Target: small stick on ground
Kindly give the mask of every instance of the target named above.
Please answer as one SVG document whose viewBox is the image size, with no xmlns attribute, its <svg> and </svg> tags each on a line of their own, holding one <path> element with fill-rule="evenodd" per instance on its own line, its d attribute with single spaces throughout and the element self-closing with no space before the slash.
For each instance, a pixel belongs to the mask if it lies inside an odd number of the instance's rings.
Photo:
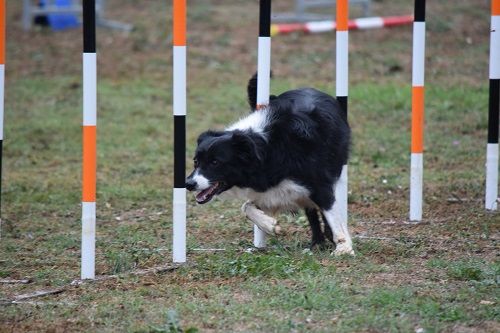
<svg viewBox="0 0 500 333">
<path fill-rule="evenodd" d="M 373 236 L 359 235 L 355 235 L 354 238 L 361 239 L 365 239 L 382 240 L 395 240 L 397 239 L 386 237 Z"/>
<path fill-rule="evenodd" d="M 74 302 L 64 302 L 44 301 L 34 301 L 26 300 L 24 301 L 11 301 L 10 305 L 11 304 L 19 304 L 37 306 L 45 306 L 49 305 L 56 306 L 77 306 L 78 304 Z"/>
<path fill-rule="evenodd" d="M 180 267 L 182 265 L 174 265 L 176 264 L 172 265 L 161 266 L 145 269 L 138 270 L 130 272 L 129 274 L 134 275 L 144 275 L 152 273 L 157 274 L 172 271 Z"/>
<path fill-rule="evenodd" d="M 22 280 L 14 279 L 0 279 L 0 284 L 27 284 L 32 282 L 32 280 L 30 279 L 20 279 Z"/>
<path fill-rule="evenodd" d="M 41 290 L 30 293 L 18 295 L 13 297 L 12 299 L 4 299 L 0 300 L 0 305 L 26 304 L 37 305 L 45 305 L 48 303 L 44 302 L 31 301 L 31 299 L 49 295 L 53 295 L 61 293 L 67 289 L 63 287 L 55 289 L 47 290 Z M 57 304 L 62 304 L 61 302 L 57 302 Z"/>
<path fill-rule="evenodd" d="M 267 215 L 261 210 L 256 207 L 252 202 L 248 201 L 243 204 L 242 208 L 242 212 L 246 215 L 249 220 L 251 221 L 267 234 L 271 235 L 275 235 L 281 233 L 281 228 L 277 224 L 277 220 Z"/>
<path fill-rule="evenodd" d="M 41 290 L 30 293 L 14 296 L 13 302 L 15 302 L 43 296 L 50 295 L 58 294 L 63 292 L 67 289 L 63 287 L 60 288 L 48 290 Z"/>
<path fill-rule="evenodd" d="M 77 279 L 72 281 L 70 285 L 78 285 L 82 284 L 86 282 L 105 281 L 106 280 L 115 279 L 122 275 L 145 275 L 153 273 L 153 274 L 157 274 L 175 270 L 181 266 L 180 264 L 172 264 L 174 265 L 159 266 L 151 268 L 138 270 L 127 272 L 123 274 L 117 275 L 106 275 L 96 276 L 94 280 L 88 279 Z"/>
<path fill-rule="evenodd" d="M 30 293 L 15 296 L 11 299 L 4 300 L 0 300 L 0 305 L 4 305 L 26 303 L 25 301 L 34 298 L 62 293 L 66 290 L 67 286 L 54 289 L 46 290 L 41 290 Z M 182 265 L 177 265 L 173 264 L 175 265 L 160 266 L 128 272 L 127 274 L 134 275 L 146 275 L 151 273 L 156 274 L 172 271 L 180 267 Z M 86 282 L 90 282 L 107 280 L 117 278 L 120 276 L 118 275 L 107 275 L 103 276 L 98 276 L 93 280 L 84 280 L 78 279 L 71 282 L 70 285 L 79 285 Z"/>
</svg>

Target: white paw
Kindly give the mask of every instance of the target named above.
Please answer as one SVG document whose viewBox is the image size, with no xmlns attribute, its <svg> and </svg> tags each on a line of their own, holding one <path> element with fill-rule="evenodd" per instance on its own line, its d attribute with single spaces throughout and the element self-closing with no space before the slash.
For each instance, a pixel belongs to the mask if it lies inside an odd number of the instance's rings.
<svg viewBox="0 0 500 333">
<path fill-rule="evenodd" d="M 336 256 L 346 255 L 350 255 L 354 256 L 355 254 L 352 248 L 352 245 L 345 243 L 339 243 L 341 244 L 337 244 L 336 247 L 335 251 L 332 253 Z"/>
</svg>

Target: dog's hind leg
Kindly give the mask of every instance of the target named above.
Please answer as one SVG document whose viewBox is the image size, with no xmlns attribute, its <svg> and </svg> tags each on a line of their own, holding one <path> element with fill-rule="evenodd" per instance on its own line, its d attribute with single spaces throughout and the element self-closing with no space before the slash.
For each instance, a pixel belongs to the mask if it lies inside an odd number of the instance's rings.
<svg viewBox="0 0 500 333">
<path fill-rule="evenodd" d="M 324 214 L 322 212 L 321 214 L 324 227 L 324 234 L 325 238 L 332 242 L 332 243 L 334 242 L 333 238 L 333 234 L 331 229 Z"/>
<path fill-rule="evenodd" d="M 321 226 L 318 214 L 318 211 L 314 208 L 305 208 L 305 213 L 309 223 L 312 233 L 312 239 L 310 247 L 313 248 L 316 246 L 320 246 L 325 243 L 325 238 L 321 229 Z"/>
<path fill-rule="evenodd" d="M 323 210 L 323 213 L 333 233 L 333 239 L 336 245 L 336 248 L 334 252 L 335 255 L 349 254 L 354 255 L 354 252 L 352 248 L 352 241 L 347 226 L 347 219 L 339 214 L 338 209 L 335 209 L 335 203 L 327 210 Z"/>
<path fill-rule="evenodd" d="M 333 240 L 336 245 L 336 248 L 334 252 L 335 255 L 349 254 L 354 255 L 354 252 L 352 248 L 352 242 L 347 225 L 347 216 L 343 216 L 341 211 L 336 206 L 337 203 L 335 199 L 335 185 L 327 189 L 324 189 L 321 196 L 316 195 L 316 198 L 322 198 L 321 202 L 317 202 L 327 223 L 329 226 L 333 235 Z"/>
<path fill-rule="evenodd" d="M 335 204 L 335 199 L 334 186 L 330 186 L 327 185 L 322 187 L 317 187 L 315 191 L 311 194 L 311 199 L 320 209 L 325 221 L 325 234 L 323 236 L 330 238 L 330 232 L 332 235 L 333 241 L 336 245 L 336 248 L 334 252 L 335 255 L 348 254 L 354 255 L 352 248 L 352 241 L 347 226 L 347 218 L 341 215 Z M 328 224 L 329 228 L 327 228 L 326 224 Z"/>
</svg>

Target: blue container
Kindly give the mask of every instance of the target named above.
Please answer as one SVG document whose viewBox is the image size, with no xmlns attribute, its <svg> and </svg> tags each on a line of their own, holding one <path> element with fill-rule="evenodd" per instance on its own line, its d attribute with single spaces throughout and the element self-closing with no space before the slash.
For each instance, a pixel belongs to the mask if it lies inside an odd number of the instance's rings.
<svg viewBox="0 0 500 333">
<path fill-rule="evenodd" d="M 47 20 L 49 25 L 53 30 L 57 31 L 69 29 L 79 27 L 80 24 L 76 15 L 71 13 L 53 13 L 47 15 Z M 55 0 L 54 3 L 55 6 L 60 8 L 69 7 L 73 5 L 73 0 Z M 46 4 L 46 0 L 40 0 L 39 5 L 43 8 Z"/>
</svg>

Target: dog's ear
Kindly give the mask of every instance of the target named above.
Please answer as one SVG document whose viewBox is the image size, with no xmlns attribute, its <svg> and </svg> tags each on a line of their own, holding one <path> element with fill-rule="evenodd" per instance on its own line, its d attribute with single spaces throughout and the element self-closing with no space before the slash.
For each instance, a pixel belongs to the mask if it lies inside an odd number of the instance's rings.
<svg viewBox="0 0 500 333">
<path fill-rule="evenodd" d="M 258 144 L 251 136 L 243 132 L 239 131 L 234 131 L 231 138 L 233 146 L 237 151 L 240 158 L 247 162 L 257 161 L 260 162 L 263 160 L 263 157 Z"/>
<path fill-rule="evenodd" d="M 223 134 L 224 136 L 224 132 L 218 131 L 213 131 L 211 130 L 204 132 L 198 136 L 197 143 L 199 145 L 205 140 L 209 138 L 213 138 L 222 136 Z"/>
</svg>

